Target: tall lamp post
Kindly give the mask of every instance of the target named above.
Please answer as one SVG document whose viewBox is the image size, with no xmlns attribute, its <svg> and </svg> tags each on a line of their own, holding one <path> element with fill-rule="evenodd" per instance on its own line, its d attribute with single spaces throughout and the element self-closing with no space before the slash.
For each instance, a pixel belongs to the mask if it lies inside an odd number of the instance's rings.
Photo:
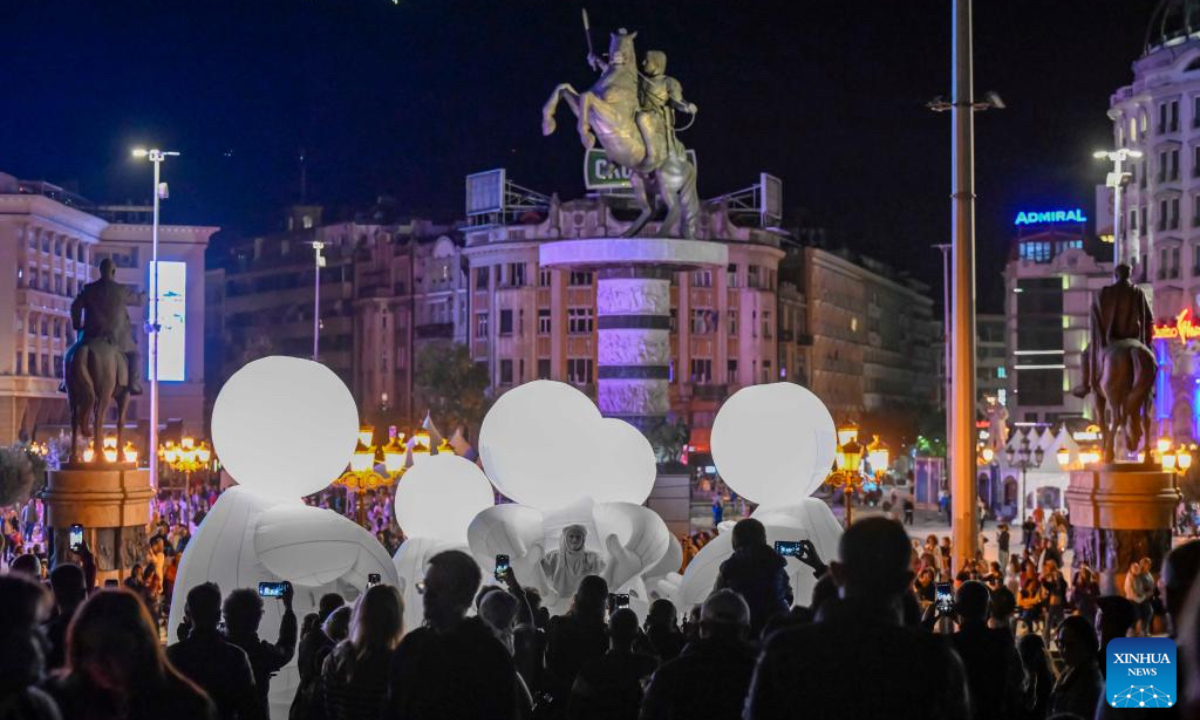
<svg viewBox="0 0 1200 720">
<path fill-rule="evenodd" d="M 1005 454 L 1010 467 L 1018 467 L 1021 471 L 1021 499 L 1020 497 L 1018 519 L 1023 522 L 1025 518 L 1025 507 L 1027 484 L 1027 471 L 1041 466 L 1044 459 L 1044 451 L 1040 446 L 1031 449 L 1028 436 L 1024 436 L 1021 441 L 1019 449 L 1009 447 Z"/>
<path fill-rule="evenodd" d="M 842 487 L 845 511 L 844 527 L 848 529 L 852 521 L 852 500 L 854 489 L 861 485 L 863 479 L 860 470 L 863 448 L 857 441 L 858 427 L 851 422 L 838 427 L 837 432 L 839 443 L 836 455 L 837 470 L 826 479 L 826 483 L 835 488 Z"/>
<path fill-rule="evenodd" d="M 132 155 L 137 158 L 145 158 L 153 163 L 154 186 L 152 224 L 152 251 L 150 280 L 151 292 L 149 319 L 145 326 L 149 339 L 150 424 L 148 448 L 158 449 L 159 394 L 158 389 L 158 338 L 160 327 L 158 314 L 159 298 L 159 272 L 158 257 L 159 215 L 160 199 L 163 195 L 164 188 L 161 182 L 161 165 L 166 157 L 179 156 L 179 152 L 137 148 L 132 151 Z M 151 461 L 149 465 L 151 487 L 157 490 L 159 483 L 158 463 Z"/>
<path fill-rule="evenodd" d="M 319 344 L 320 312 L 319 308 L 320 298 L 320 269 L 326 266 L 326 258 L 321 254 L 326 243 L 319 241 L 312 241 L 315 258 L 315 266 L 313 322 L 313 361 L 319 361 Z"/>
<path fill-rule="evenodd" d="M 1123 169 L 1123 164 L 1130 159 L 1135 159 L 1143 157 L 1142 151 L 1125 148 L 1110 151 L 1104 150 L 1094 152 L 1095 159 L 1107 160 L 1113 163 L 1113 171 L 1108 173 L 1106 179 L 1106 187 L 1112 188 L 1114 200 L 1113 219 L 1114 266 L 1123 262 L 1125 253 L 1121 243 L 1120 232 L 1122 217 L 1121 195 L 1123 187 L 1131 181 L 1133 175 Z"/>
</svg>

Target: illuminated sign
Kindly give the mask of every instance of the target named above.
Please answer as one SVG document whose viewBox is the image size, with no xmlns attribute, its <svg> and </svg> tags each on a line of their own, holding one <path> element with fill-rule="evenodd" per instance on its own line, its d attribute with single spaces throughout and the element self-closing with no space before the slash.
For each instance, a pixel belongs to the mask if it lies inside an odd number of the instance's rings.
<svg viewBox="0 0 1200 720">
<path fill-rule="evenodd" d="M 1014 224 L 1018 226 L 1055 223 L 1085 223 L 1087 219 L 1082 210 L 1077 208 L 1072 210 L 1060 210 L 1037 212 L 1018 212 Z"/>
<path fill-rule="evenodd" d="M 612 162 L 608 158 L 604 150 L 598 148 L 594 148 L 585 152 L 584 163 L 585 188 L 589 190 L 599 190 L 632 189 L 631 177 L 632 170 Z M 686 154 L 688 161 L 695 167 L 697 160 L 695 150 L 687 149 Z"/>
<path fill-rule="evenodd" d="M 1192 318 L 1190 308 L 1185 308 L 1176 316 L 1172 324 L 1154 324 L 1152 339 L 1178 339 L 1183 343 L 1200 337 L 1200 325 L 1195 324 Z"/>
<path fill-rule="evenodd" d="M 161 329 L 158 335 L 158 379 L 162 381 L 185 381 L 186 335 L 186 263 L 175 261 L 159 261 L 158 266 L 158 319 Z M 156 292 L 155 283 L 154 263 L 150 263 L 148 269 L 150 277 L 148 283 L 151 293 L 151 303 Z"/>
</svg>

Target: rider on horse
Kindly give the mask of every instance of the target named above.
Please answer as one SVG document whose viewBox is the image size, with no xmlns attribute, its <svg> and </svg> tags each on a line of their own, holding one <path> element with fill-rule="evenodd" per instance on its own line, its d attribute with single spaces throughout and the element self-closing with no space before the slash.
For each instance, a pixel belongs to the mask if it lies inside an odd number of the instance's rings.
<svg viewBox="0 0 1200 720">
<path fill-rule="evenodd" d="M 78 349 L 95 340 L 105 340 L 122 351 L 127 361 L 130 394 L 137 395 L 143 393 L 140 381 L 140 353 L 133 337 L 132 326 L 127 309 L 130 304 L 138 304 L 141 299 L 140 294 L 115 280 L 116 267 L 111 259 L 106 258 L 99 264 L 100 278 L 85 285 L 73 302 L 71 308 L 72 325 L 78 334 L 77 340 L 67 352 L 64 365 L 69 367 L 72 358 Z M 60 389 L 65 390 L 65 382 Z"/>
<path fill-rule="evenodd" d="M 1104 351 L 1117 342 L 1123 340 L 1137 340 L 1150 349 L 1153 324 L 1153 313 L 1145 292 L 1130 282 L 1131 268 L 1128 264 L 1121 263 L 1114 269 L 1115 282 L 1101 289 L 1094 300 L 1091 311 L 1091 336 L 1089 345 L 1082 359 L 1083 381 L 1083 391 L 1091 390 L 1100 379 Z"/>
</svg>

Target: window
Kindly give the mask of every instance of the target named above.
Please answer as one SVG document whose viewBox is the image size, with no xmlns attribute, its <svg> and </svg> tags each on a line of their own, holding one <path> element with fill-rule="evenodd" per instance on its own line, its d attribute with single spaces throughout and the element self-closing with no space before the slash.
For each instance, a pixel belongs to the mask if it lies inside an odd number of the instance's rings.
<svg viewBox="0 0 1200 720">
<path fill-rule="evenodd" d="M 1131 208 L 1129 214 L 1129 227 L 1131 232 L 1137 230 L 1138 226 L 1137 213 L 1137 208 Z M 1198 215 L 1200 215 L 1200 204 L 1197 205 Z M 1200 196 L 1197 196 L 1198 201 L 1200 201 Z"/>
<path fill-rule="evenodd" d="M 750 265 L 747 268 L 748 277 L 747 286 L 751 288 L 758 288 L 761 286 L 760 275 L 760 266 Z"/>
<path fill-rule="evenodd" d="M 751 338 L 758 338 L 757 331 L 758 314 L 756 310 L 752 311 L 751 334 Z"/>
<path fill-rule="evenodd" d="M 704 309 L 693 309 L 691 312 L 691 333 L 701 335 L 709 334 L 715 330 L 715 311 Z"/>
<path fill-rule="evenodd" d="M 1192 275 L 1196 276 L 1200 275 L 1200 244 L 1193 245 L 1193 268 Z"/>
<path fill-rule="evenodd" d="M 729 264 L 727 267 L 727 286 L 730 288 L 736 288 L 740 287 L 739 283 L 738 268 L 738 264 Z"/>
<path fill-rule="evenodd" d="M 1179 130 L 1179 100 L 1171 100 L 1168 104 L 1169 108 L 1168 121 L 1168 130 L 1171 132 L 1175 132 Z"/>
<path fill-rule="evenodd" d="M 23 355 L 18 351 L 15 358 L 15 374 L 19 375 L 23 374 Z"/>
<path fill-rule="evenodd" d="M 669 312 L 669 333 L 676 333 L 678 324 L 678 312 L 676 308 L 671 308 Z"/>
<path fill-rule="evenodd" d="M 1169 278 L 1176 279 L 1180 277 L 1180 247 L 1175 247 L 1171 249 L 1170 258 L 1170 262 L 1168 274 Z"/>
<path fill-rule="evenodd" d="M 542 308 L 538 310 L 538 334 L 543 335 L 547 335 L 551 333 L 551 310 L 548 308 Z"/>
<path fill-rule="evenodd" d="M 691 382 L 698 384 L 711 384 L 712 378 L 712 360 L 707 358 L 692 358 L 691 363 Z"/>
<path fill-rule="evenodd" d="M 773 381 L 772 372 L 772 364 L 770 360 L 764 360 L 762 362 L 762 368 L 763 374 L 762 379 L 762 383 L 769 383 Z"/>
<path fill-rule="evenodd" d="M 1193 196 L 1193 213 L 1192 226 L 1200 226 L 1200 194 Z"/>
<path fill-rule="evenodd" d="M 483 266 L 481 267 L 477 267 L 475 273 L 475 290 L 484 290 L 488 289 L 490 280 L 490 266 Z"/>
<path fill-rule="evenodd" d="M 1170 215 L 1169 216 L 1168 225 L 1169 229 L 1179 229 L 1180 213 L 1180 198 L 1175 197 L 1170 199 L 1169 204 Z"/>
<path fill-rule="evenodd" d="M 1179 149 L 1174 149 L 1169 152 L 1169 157 L 1170 163 L 1168 180 L 1175 181 L 1179 179 Z"/>
<path fill-rule="evenodd" d="M 1193 177 L 1200 177 L 1200 144 L 1193 146 Z"/>
<path fill-rule="evenodd" d="M 727 362 L 727 384 L 737 384 L 738 380 L 738 361 L 735 359 L 729 359 Z"/>
<path fill-rule="evenodd" d="M 569 278 L 569 285 L 573 287 L 590 286 L 592 285 L 592 273 L 589 271 L 571 271 Z"/>
<path fill-rule="evenodd" d="M 709 270 L 698 270 L 691 273 L 691 284 L 695 287 L 707 288 L 712 287 L 712 272 Z"/>
<path fill-rule="evenodd" d="M 35 353 L 31 352 L 27 354 L 27 370 L 29 375 L 38 375 L 37 364 L 37 357 Z"/>
<path fill-rule="evenodd" d="M 1140 207 L 1140 219 L 1139 223 L 1140 235 L 1145 236 L 1147 233 L 1148 227 L 1147 223 L 1148 219 L 1148 207 L 1144 205 Z"/>
<path fill-rule="evenodd" d="M 591 307 L 583 308 L 574 307 L 576 308 L 568 308 L 568 334 L 588 334 L 592 333 L 593 327 L 593 313 Z"/>
<path fill-rule="evenodd" d="M 1145 189 L 1147 186 L 1149 173 L 1146 159 L 1143 159 L 1140 164 L 1140 170 L 1138 182 L 1141 189 Z"/>
<path fill-rule="evenodd" d="M 499 334 L 503 336 L 506 335 L 511 335 L 513 331 L 513 313 L 511 309 L 502 309 L 500 313 Z"/>
<path fill-rule="evenodd" d="M 513 364 L 511 359 L 501 359 L 499 363 L 500 373 L 500 377 L 499 381 L 501 385 L 511 385 L 513 382 Z"/>
<path fill-rule="evenodd" d="M 771 324 L 771 312 L 764 310 L 762 314 L 762 337 L 767 339 L 771 338 L 773 334 Z"/>
<path fill-rule="evenodd" d="M 592 382 L 593 362 L 592 358 L 568 358 L 567 363 L 567 368 L 568 382 L 578 385 L 590 384 Z"/>
<path fill-rule="evenodd" d="M 1168 202 L 1165 198 L 1159 201 L 1160 207 L 1158 215 L 1158 230 L 1162 231 L 1167 228 L 1168 216 Z"/>
<path fill-rule="evenodd" d="M 489 314 L 486 312 L 476 313 L 475 336 L 478 339 L 484 339 L 488 337 Z"/>
<path fill-rule="evenodd" d="M 40 323 L 40 335 L 43 337 L 49 337 L 49 331 L 48 333 L 49 326 L 47 319 L 42 319 Z M 45 365 L 45 363 L 42 364 Z"/>
<path fill-rule="evenodd" d="M 1161 183 L 1165 182 L 1167 178 L 1168 166 L 1168 155 L 1166 151 L 1160 151 L 1158 158 L 1158 168 L 1157 181 Z"/>
<path fill-rule="evenodd" d="M 51 376 L 51 368 L 49 355 L 45 354 L 41 354 L 41 374 L 48 377 Z"/>
<path fill-rule="evenodd" d="M 39 271 L 35 268 L 30 268 L 29 272 L 29 276 L 28 287 L 32 289 L 39 289 Z"/>
<path fill-rule="evenodd" d="M 1146 112 L 1143 111 L 1139 113 L 1139 126 L 1138 130 L 1141 135 L 1144 136 L 1146 135 L 1148 128 L 1148 118 Z"/>
<path fill-rule="evenodd" d="M 732 337 L 737 335 L 738 331 L 738 310 L 734 309 L 728 311 L 728 335 Z"/>
<path fill-rule="evenodd" d="M 525 273 L 526 263 L 508 263 L 508 287 L 521 287 L 525 286 Z"/>
<path fill-rule="evenodd" d="M 1000 379 L 1005 379 L 1007 376 L 1006 368 L 1002 366 L 996 368 L 996 377 Z"/>
<path fill-rule="evenodd" d="M 1193 98 L 1193 127 L 1200 127 L 1200 95 Z"/>
<path fill-rule="evenodd" d="M 539 273 L 539 287 L 550 287 L 552 282 L 552 272 L 550 268 L 540 268 Z"/>
<path fill-rule="evenodd" d="M 542 358 L 537 360 L 537 379 L 541 379 L 543 380 L 550 379 L 551 373 L 551 361 L 547 358 Z"/>
</svg>

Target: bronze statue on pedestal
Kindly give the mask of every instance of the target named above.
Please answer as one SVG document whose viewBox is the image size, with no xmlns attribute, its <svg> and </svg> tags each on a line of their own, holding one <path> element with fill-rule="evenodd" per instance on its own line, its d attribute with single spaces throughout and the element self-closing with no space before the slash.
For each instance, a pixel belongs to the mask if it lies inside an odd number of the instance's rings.
<svg viewBox="0 0 1200 720">
<path fill-rule="evenodd" d="M 133 334 L 127 308 L 130 304 L 140 303 L 143 296 L 115 280 L 116 267 L 112 260 L 106 258 L 100 262 L 100 278 L 84 286 L 71 305 L 72 324 L 79 338 L 66 353 L 64 367 L 64 381 L 62 387 L 67 393 L 71 414 L 71 439 L 69 461 L 75 463 L 79 461 L 76 449 L 76 436 L 101 438 L 106 414 L 110 403 L 115 401 L 117 413 L 117 450 L 124 447 L 124 418 L 129 396 L 142 393 L 139 381 L 140 356 Z M 95 451 L 102 460 L 98 442 Z"/>
<path fill-rule="evenodd" d="M 542 126 L 544 134 L 549 135 L 556 130 L 555 112 L 563 99 L 577 117 L 577 131 L 584 146 L 590 150 L 598 139 L 609 161 L 629 170 L 640 214 L 623 236 L 630 237 L 638 235 L 654 213 L 651 191 L 655 189 L 668 210 L 658 235 L 670 237 L 679 223 L 676 236 L 694 240 L 699 211 L 695 166 L 687 159 L 686 150 L 675 134 L 674 120 L 676 110 L 696 114 L 696 105 L 683 100 L 681 83 L 666 75 L 666 55 L 659 50 L 647 53 L 642 72 L 638 70 L 634 41 L 637 34 L 622 30 L 612 35 L 607 62 L 592 54 L 590 36 L 588 62 L 603 74 L 587 91 L 579 92 L 567 83 L 557 85 L 543 109 Z M 584 28 L 588 31 L 587 16 L 584 10 Z"/>
<path fill-rule="evenodd" d="M 1115 442 L 1118 432 L 1124 435 L 1126 451 L 1137 452 L 1140 447 L 1149 455 L 1152 392 L 1158 368 L 1154 353 L 1150 348 L 1153 320 L 1150 303 L 1145 293 L 1130 281 L 1131 267 L 1120 263 L 1114 270 L 1116 282 L 1101 289 L 1094 299 L 1091 311 L 1090 343 L 1083 356 L 1083 384 L 1074 392 L 1081 397 L 1094 392 L 1097 420 L 1102 429 L 1105 461 L 1111 463 L 1115 458 Z"/>
</svg>

